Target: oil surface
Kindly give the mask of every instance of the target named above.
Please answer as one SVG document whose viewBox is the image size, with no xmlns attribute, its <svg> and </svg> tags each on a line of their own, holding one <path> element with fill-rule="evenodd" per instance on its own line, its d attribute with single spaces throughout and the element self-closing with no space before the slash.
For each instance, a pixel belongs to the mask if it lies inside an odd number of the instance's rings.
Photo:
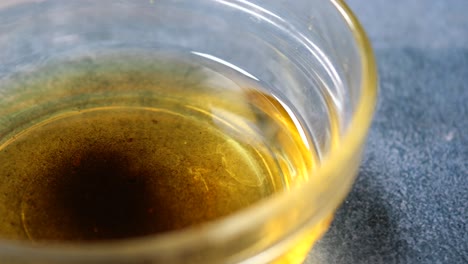
<svg viewBox="0 0 468 264">
<path fill-rule="evenodd" d="M 291 181 L 304 179 L 315 161 L 304 132 L 289 109 L 274 96 L 239 75 L 214 64 L 204 64 L 184 58 L 166 57 L 149 58 L 144 56 L 119 54 L 95 58 L 75 59 L 50 65 L 27 75 L 13 78 L 9 96 L 0 107 L 0 112 L 9 125 L 1 130 L 0 163 L 0 215 L 0 236 L 9 239 L 48 241 L 112 240 L 151 235 L 197 225 L 226 216 L 288 187 Z"/>
</svg>

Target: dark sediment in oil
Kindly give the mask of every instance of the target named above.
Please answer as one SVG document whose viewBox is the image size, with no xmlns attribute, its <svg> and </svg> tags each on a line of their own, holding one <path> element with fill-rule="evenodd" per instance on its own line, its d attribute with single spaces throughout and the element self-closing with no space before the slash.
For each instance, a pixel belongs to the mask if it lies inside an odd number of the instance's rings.
<svg viewBox="0 0 468 264">
<path fill-rule="evenodd" d="M 266 180 L 267 171 L 256 152 L 229 140 L 221 133 L 203 123 L 171 113 L 133 109 L 109 109 L 81 113 L 46 123 L 28 131 L 7 146 L 0 155 L 3 160 L 7 154 L 10 165 L 4 164 L 2 169 L 28 183 L 22 198 L 22 221 L 28 236 L 35 240 L 100 240 L 119 239 L 156 234 L 199 224 L 228 214 L 260 199 L 273 191 Z"/>
</svg>

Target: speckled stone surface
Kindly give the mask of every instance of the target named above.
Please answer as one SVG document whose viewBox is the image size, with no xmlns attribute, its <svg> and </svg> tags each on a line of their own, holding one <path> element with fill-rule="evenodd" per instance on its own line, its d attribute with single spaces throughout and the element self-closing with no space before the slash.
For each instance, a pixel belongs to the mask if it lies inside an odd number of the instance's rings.
<svg viewBox="0 0 468 264">
<path fill-rule="evenodd" d="M 331 229 L 310 253 L 307 264 L 340 263 L 443 263 L 457 264 L 468 263 L 468 31 L 468 0 L 392 0 L 347 0 L 350 6 L 361 20 L 373 44 L 379 65 L 380 89 L 378 108 L 370 134 L 360 174 L 352 192 L 339 210 Z"/>
</svg>

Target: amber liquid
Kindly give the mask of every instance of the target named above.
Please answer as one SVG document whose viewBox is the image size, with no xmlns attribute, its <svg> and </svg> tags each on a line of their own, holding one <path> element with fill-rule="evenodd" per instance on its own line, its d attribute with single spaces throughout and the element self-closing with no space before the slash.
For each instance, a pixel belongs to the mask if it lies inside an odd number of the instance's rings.
<svg viewBox="0 0 468 264">
<path fill-rule="evenodd" d="M 123 239 L 151 235 L 200 225 L 229 215 L 277 192 L 288 189 L 291 182 L 305 180 L 315 158 L 298 120 L 283 102 L 247 78 L 213 63 L 203 63 L 193 59 L 164 55 L 144 56 L 136 54 L 114 54 L 61 61 L 12 78 L 11 84 L 7 89 L 11 94 L 0 112 L 10 118 L 9 128 L 2 131 L 0 150 L 0 238 L 41 241 L 87 241 Z"/>
</svg>

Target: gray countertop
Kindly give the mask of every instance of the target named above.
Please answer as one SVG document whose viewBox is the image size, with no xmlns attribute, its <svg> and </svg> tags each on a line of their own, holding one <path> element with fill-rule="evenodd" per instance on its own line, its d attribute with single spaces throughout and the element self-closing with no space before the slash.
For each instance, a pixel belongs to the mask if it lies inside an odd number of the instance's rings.
<svg viewBox="0 0 468 264">
<path fill-rule="evenodd" d="M 468 263 L 468 52 L 468 0 L 348 0 L 349 4 L 363 24 L 373 44 L 379 67 L 380 91 L 378 107 L 370 133 L 363 163 L 354 189 L 339 210 L 330 230 L 311 252 L 306 263 L 353 263 Z"/>
</svg>

